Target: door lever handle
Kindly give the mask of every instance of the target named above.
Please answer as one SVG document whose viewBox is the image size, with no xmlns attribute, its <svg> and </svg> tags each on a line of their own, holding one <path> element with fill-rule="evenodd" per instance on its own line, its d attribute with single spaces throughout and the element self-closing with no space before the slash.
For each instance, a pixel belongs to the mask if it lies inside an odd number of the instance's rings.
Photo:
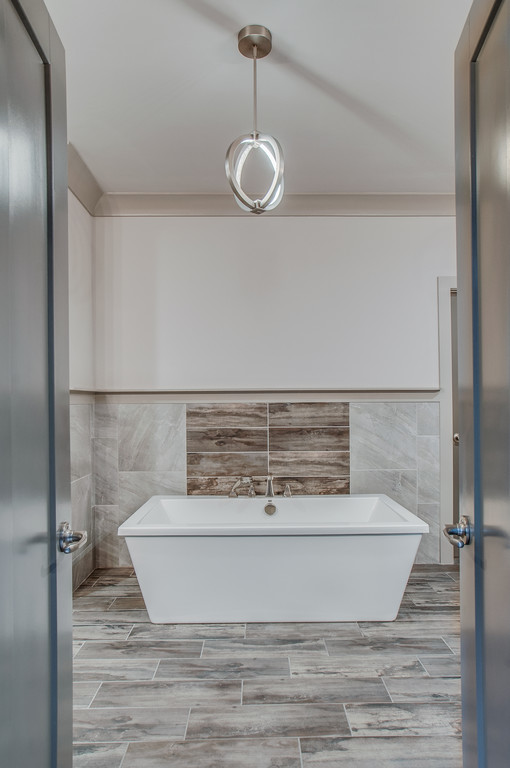
<svg viewBox="0 0 510 768">
<path fill-rule="evenodd" d="M 68 554 L 73 552 L 86 544 L 88 536 L 86 531 L 72 531 L 68 522 L 65 522 L 60 524 L 59 528 L 57 532 L 59 539 L 59 548 L 61 552 Z"/>
<path fill-rule="evenodd" d="M 444 527 L 443 532 L 452 545 L 462 549 L 465 545 L 470 545 L 472 538 L 470 522 L 468 516 L 462 516 L 457 524 L 449 524 Z"/>
</svg>

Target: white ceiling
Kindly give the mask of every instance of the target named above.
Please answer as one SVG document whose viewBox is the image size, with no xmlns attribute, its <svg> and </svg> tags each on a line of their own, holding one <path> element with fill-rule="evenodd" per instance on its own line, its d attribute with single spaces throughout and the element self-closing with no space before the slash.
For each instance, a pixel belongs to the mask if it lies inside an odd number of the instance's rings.
<svg viewBox="0 0 510 768">
<path fill-rule="evenodd" d="M 255 3 L 242 0 L 44 0 L 67 51 L 68 136 L 106 193 L 224 194 L 230 192 L 224 171 L 224 155 L 232 139 L 252 129 L 251 62 L 237 51 L 237 32 L 248 23 L 264 24 L 273 34 L 273 52 L 259 63 L 259 129 L 278 137 L 285 155 L 285 191 L 294 194 L 453 193 L 454 187 L 453 114 L 453 55 L 472 0 L 259 0 Z"/>
</svg>

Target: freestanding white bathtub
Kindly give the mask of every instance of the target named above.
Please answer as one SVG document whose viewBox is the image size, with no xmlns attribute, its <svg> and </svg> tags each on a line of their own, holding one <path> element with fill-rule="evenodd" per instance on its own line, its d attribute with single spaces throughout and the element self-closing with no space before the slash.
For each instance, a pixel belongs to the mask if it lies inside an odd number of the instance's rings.
<svg viewBox="0 0 510 768">
<path fill-rule="evenodd" d="M 261 496 L 249 498 L 153 496 L 120 527 L 117 534 L 125 537 L 151 621 L 157 623 L 384 621 L 395 619 L 422 535 L 428 531 L 428 525 L 388 497 L 381 495 L 347 495 L 343 496 L 323 496 L 273 497 L 277 512 L 270 517 L 263 510 L 269 499 Z"/>
</svg>

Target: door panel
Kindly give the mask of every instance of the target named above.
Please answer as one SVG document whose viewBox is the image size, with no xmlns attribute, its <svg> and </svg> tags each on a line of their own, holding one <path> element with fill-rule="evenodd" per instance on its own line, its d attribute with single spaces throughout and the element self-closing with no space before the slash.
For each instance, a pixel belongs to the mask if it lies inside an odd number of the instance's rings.
<svg viewBox="0 0 510 768">
<path fill-rule="evenodd" d="M 25 598 L 16 602 L 14 613 L 12 670 L 17 684 L 9 691 L 16 730 L 21 730 L 16 759 L 19 765 L 37 764 L 44 768 L 51 765 L 51 648 L 49 566 L 50 562 L 49 519 L 49 453 L 50 449 L 49 426 L 47 308 L 48 257 L 47 232 L 45 98 L 44 65 L 32 42 L 11 5 L 7 3 L 4 10 L 6 60 L 8 84 L 8 119 L 9 193 L 7 245 L 9 298 L 10 361 L 12 566 L 13 592 Z"/>
<path fill-rule="evenodd" d="M 478 232 L 479 312 L 480 344 L 478 360 L 480 383 L 481 510 L 483 519 L 483 639 L 485 694 L 486 757 L 488 766 L 502 766 L 510 753 L 510 734 L 507 704 L 510 687 L 510 601 L 508 595 L 510 580 L 510 238 L 508 161 L 510 89 L 509 3 L 504 1 L 477 58 L 475 83 L 477 224 Z"/>
<path fill-rule="evenodd" d="M 510 688 L 510 484 L 510 234 L 509 122 L 510 96 L 510 0 L 475 0 L 456 53 L 456 122 L 460 434 L 460 512 L 470 516 L 474 529 L 474 544 L 460 551 L 464 768 L 499 768 L 508 764 L 510 752 L 510 730 L 508 726 L 508 692 Z"/>
<path fill-rule="evenodd" d="M 66 388 L 67 334 L 55 326 L 56 315 L 67 324 L 66 251 L 55 247 L 56 240 L 63 241 L 55 215 L 56 190 L 65 189 L 65 173 L 55 174 L 54 153 L 66 151 L 65 142 L 56 141 L 52 121 L 53 100 L 51 84 L 57 92 L 65 83 L 55 84 L 48 47 L 52 31 L 48 14 L 40 0 L 0 0 L 0 439 L 0 523 L 2 527 L 0 561 L 1 614 L 0 629 L 0 764 L 16 768 L 71 768 L 70 694 L 71 622 L 69 602 L 71 584 L 70 565 L 56 549 L 56 513 L 69 512 L 68 458 L 68 435 L 55 432 L 67 423 L 68 404 L 56 403 L 55 392 Z M 40 45 L 29 22 L 33 12 L 46 40 Z M 67 716 L 60 718 L 58 689 L 70 710 Z M 54 279 L 54 266 L 59 268 L 59 288 Z M 57 615 L 58 599 L 64 607 Z M 60 104 L 59 119 L 64 115 Z"/>
</svg>

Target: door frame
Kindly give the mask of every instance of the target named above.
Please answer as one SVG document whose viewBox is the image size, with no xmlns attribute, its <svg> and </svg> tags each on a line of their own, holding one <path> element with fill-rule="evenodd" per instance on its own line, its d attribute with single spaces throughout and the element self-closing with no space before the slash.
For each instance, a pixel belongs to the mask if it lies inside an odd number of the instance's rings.
<svg viewBox="0 0 510 768">
<path fill-rule="evenodd" d="M 56 768 L 70 768 L 72 761 L 72 622 L 71 559 L 60 552 L 57 539 L 57 528 L 60 521 L 71 520 L 70 471 L 68 281 L 67 142 L 65 52 L 43 0 L 9 0 L 25 27 L 44 63 L 45 69 L 45 87 L 47 148 L 48 260 L 48 357 L 50 444 L 50 507 L 48 535 L 53 555 L 50 564 L 51 618 L 52 722 L 54 726 L 52 753 L 52 765 Z"/>
<path fill-rule="evenodd" d="M 480 441 L 479 318 L 478 254 L 476 218 L 476 134 L 474 102 L 476 60 L 494 20 L 504 0 L 474 0 L 455 53 L 455 115 L 456 177 L 458 317 L 458 398 L 460 439 L 459 452 L 459 473 L 460 513 L 469 517 L 474 535 L 472 544 L 462 550 L 460 559 L 461 575 L 461 645 L 463 736 L 463 768 L 482 768 L 486 766 L 484 676 L 483 521 L 477 511 L 482 509 L 482 498 Z"/>
</svg>

